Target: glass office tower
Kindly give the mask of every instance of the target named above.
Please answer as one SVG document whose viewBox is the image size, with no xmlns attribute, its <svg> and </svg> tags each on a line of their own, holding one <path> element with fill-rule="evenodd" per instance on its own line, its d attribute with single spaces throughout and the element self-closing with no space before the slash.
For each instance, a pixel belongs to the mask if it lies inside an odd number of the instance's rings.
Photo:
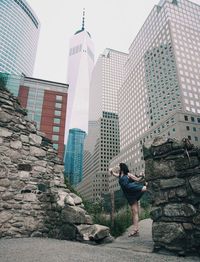
<svg viewBox="0 0 200 262">
<path fill-rule="evenodd" d="M 76 128 L 72 129 L 70 129 L 69 132 L 68 141 L 66 151 L 66 156 L 64 166 L 65 164 L 65 176 L 68 178 L 71 185 L 77 185 L 82 179 L 83 159 L 84 141 L 86 134 L 86 132 Z"/>
<path fill-rule="evenodd" d="M 17 75 L 23 74 L 27 76 L 32 76 L 33 72 L 39 34 L 40 28 L 40 24 L 34 12 L 25 0 L 1 0 L 0 3 L 0 71 L 10 73 Z"/>
</svg>

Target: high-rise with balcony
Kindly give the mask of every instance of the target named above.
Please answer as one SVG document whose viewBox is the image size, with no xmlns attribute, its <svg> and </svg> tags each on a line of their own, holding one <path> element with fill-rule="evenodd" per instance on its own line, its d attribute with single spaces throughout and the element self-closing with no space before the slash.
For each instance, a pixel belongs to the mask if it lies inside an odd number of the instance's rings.
<svg viewBox="0 0 200 262">
<path fill-rule="evenodd" d="M 90 33 L 85 30 L 85 10 L 83 13 L 82 28 L 76 32 L 70 41 L 70 45 L 68 61 L 68 78 L 69 90 L 68 95 L 67 116 L 66 121 L 65 144 L 66 144 L 65 148 L 67 149 L 67 144 L 70 144 L 69 137 L 69 130 L 79 129 L 86 133 L 88 132 L 88 126 L 89 104 L 89 89 L 90 81 L 94 63 L 94 45 Z M 76 179 L 72 179 L 73 174 L 72 167 L 69 167 L 70 163 L 74 163 L 73 157 L 78 154 L 80 157 L 80 155 L 77 151 L 75 152 L 66 150 L 64 158 L 65 168 L 65 174 L 70 177 L 70 181 L 76 181 Z M 74 147 L 74 149 L 82 148 L 80 143 L 80 146 Z M 74 175 L 77 175 L 77 170 L 74 170 Z M 82 173 L 77 176 L 82 178 Z M 81 157 L 78 158 L 82 162 Z M 71 170 L 69 175 L 68 170 Z M 78 166 L 81 163 L 77 163 Z M 82 168 L 79 169 L 81 172 Z M 69 161 L 70 157 L 72 159 Z"/>
<path fill-rule="evenodd" d="M 200 145 L 200 6 L 187 0 L 162 0 L 154 7 L 129 48 L 128 60 L 125 67 L 125 79 L 119 94 L 119 111 L 120 133 L 120 154 L 111 161 L 111 166 L 117 166 L 119 162 L 126 162 L 132 171 L 137 172 L 144 168 L 142 148 L 143 144 L 152 142 L 154 136 L 160 136 L 181 139 L 184 137 L 188 138 L 193 144 Z M 110 177 L 110 190 L 117 189 L 119 185 Z"/>
<path fill-rule="evenodd" d="M 108 175 L 107 171 L 109 162 L 113 157 L 119 153 L 119 132 L 118 109 L 118 93 L 122 85 L 124 74 L 124 66 L 127 59 L 127 55 L 128 54 L 111 49 L 106 49 L 102 55 L 98 59 L 93 71 L 91 82 L 90 91 L 89 116 L 89 127 L 88 136 L 86 137 L 85 146 L 83 170 L 83 179 L 76 188 L 86 199 L 94 201 L 100 199 L 102 195 L 108 192 Z"/>
<path fill-rule="evenodd" d="M 40 28 L 40 24 L 38 19 L 36 15 L 32 9 L 25 0 L 1 0 L 0 3 L 0 67 L 0 71 L 17 75 L 23 74 L 27 76 L 32 76 L 33 72 L 36 54 L 39 34 Z"/>
</svg>

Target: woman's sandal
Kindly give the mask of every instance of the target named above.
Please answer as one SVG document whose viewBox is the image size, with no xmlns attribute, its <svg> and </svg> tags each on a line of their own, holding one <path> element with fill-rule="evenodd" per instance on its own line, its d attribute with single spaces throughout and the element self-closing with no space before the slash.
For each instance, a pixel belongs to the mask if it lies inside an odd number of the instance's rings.
<svg viewBox="0 0 200 262">
<path fill-rule="evenodd" d="M 129 233 L 128 237 L 134 237 L 139 236 L 139 230 L 135 230 L 133 231 L 130 233 Z"/>
</svg>

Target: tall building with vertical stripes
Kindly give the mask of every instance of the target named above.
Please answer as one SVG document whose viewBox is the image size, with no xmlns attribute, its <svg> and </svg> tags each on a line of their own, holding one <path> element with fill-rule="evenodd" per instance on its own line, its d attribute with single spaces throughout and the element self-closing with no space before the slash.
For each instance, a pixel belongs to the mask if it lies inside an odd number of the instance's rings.
<svg viewBox="0 0 200 262">
<path fill-rule="evenodd" d="M 83 132 L 88 133 L 89 106 L 89 89 L 91 77 L 92 72 L 94 63 L 94 45 L 90 33 L 85 30 L 85 10 L 83 13 L 82 27 L 73 36 L 70 41 L 69 55 L 68 60 L 68 74 L 67 72 L 69 86 L 68 99 L 67 111 L 66 126 L 65 139 L 66 149 L 64 158 L 65 168 L 65 175 L 70 178 L 71 182 L 79 180 L 75 178 L 72 179 L 73 175 L 72 167 L 69 167 L 70 163 L 74 163 L 73 156 L 79 155 L 80 157 L 81 152 L 75 152 L 67 150 L 67 145 L 70 144 L 69 130 L 75 130 L 79 129 Z M 77 170 L 74 169 L 74 176 L 82 177 L 82 168 L 80 168 L 80 174 L 77 174 Z M 76 150 L 81 149 L 82 141 L 79 147 L 78 145 L 73 149 Z M 83 156 L 82 154 L 82 159 L 77 157 L 77 161 L 81 161 L 82 164 Z M 68 170 L 71 170 L 69 175 Z M 81 164 L 77 162 L 77 165 Z"/>
<path fill-rule="evenodd" d="M 102 195 L 108 192 L 108 172 L 107 172 L 110 160 L 119 153 L 120 145 L 119 134 L 118 99 L 119 91 L 123 82 L 124 74 L 124 66 L 127 60 L 127 54 L 119 51 L 107 48 L 99 57 L 94 68 L 91 81 L 90 90 L 89 119 L 89 129 L 88 136 L 86 137 L 83 167 L 83 180 L 78 184 L 76 188 L 85 199 L 95 201 L 101 199 Z"/>
<path fill-rule="evenodd" d="M 32 76 L 33 72 L 36 55 L 39 34 L 40 28 L 40 23 L 35 13 L 26 0 L 1 0 L 0 3 L 0 71 L 10 73 L 17 75 L 23 74 L 27 76 Z"/>
<path fill-rule="evenodd" d="M 68 70 L 67 75 L 69 87 L 68 100 L 67 110 L 66 133 L 66 141 L 67 143 L 68 133 L 69 129 L 75 128 L 79 128 L 87 133 L 88 129 L 89 103 L 89 87 L 91 78 L 91 74 L 93 69 L 94 63 L 94 45 L 90 33 L 85 30 L 85 23 L 84 12 L 83 17 L 82 28 L 75 33 L 70 40 L 69 48 L 68 65 Z"/>
</svg>

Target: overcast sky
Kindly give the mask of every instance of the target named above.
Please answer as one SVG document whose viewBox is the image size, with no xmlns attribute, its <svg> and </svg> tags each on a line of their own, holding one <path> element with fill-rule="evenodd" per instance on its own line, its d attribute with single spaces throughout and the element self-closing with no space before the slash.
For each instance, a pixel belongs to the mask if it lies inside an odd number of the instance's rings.
<svg viewBox="0 0 200 262">
<path fill-rule="evenodd" d="M 154 5 L 158 4 L 159 0 L 27 0 L 27 1 L 35 12 L 41 23 L 41 27 L 36 60 L 34 73 L 33 77 L 39 78 L 47 80 L 61 82 L 65 83 L 67 78 L 67 64 L 69 45 L 69 40 L 77 30 L 81 29 L 83 8 L 85 8 L 86 15 L 85 22 L 85 28 L 91 34 L 95 47 L 95 58 L 97 59 L 105 48 L 110 48 L 118 50 L 118 51 L 127 52 L 131 43 L 140 29 Z M 193 0 L 191 1 L 200 4 L 200 0 Z"/>
</svg>

